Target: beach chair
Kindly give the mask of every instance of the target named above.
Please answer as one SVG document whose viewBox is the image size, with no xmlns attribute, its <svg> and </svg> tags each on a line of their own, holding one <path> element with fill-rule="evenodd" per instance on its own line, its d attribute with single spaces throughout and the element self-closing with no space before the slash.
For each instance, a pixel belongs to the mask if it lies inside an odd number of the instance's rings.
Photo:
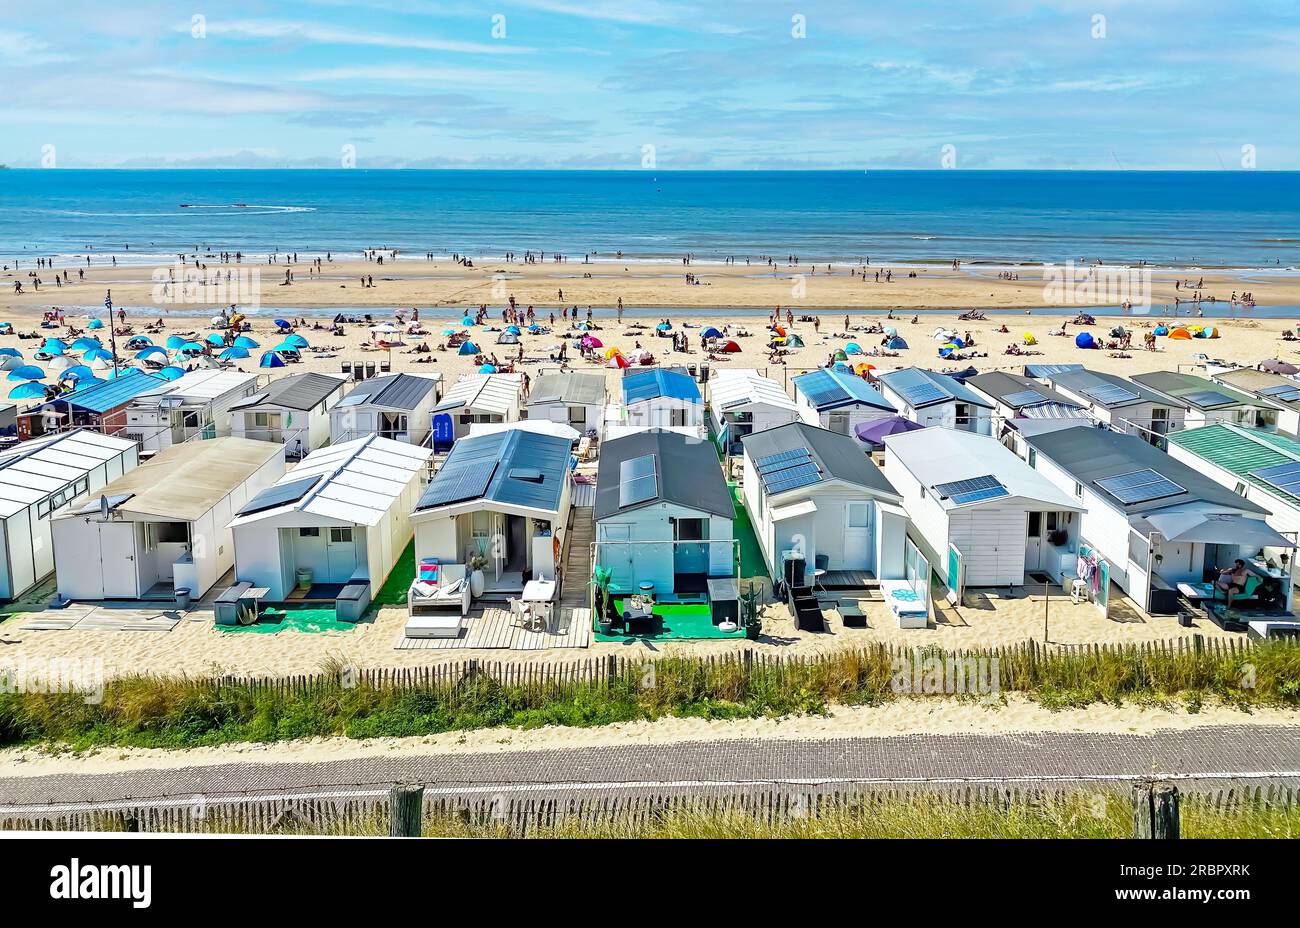
<svg viewBox="0 0 1300 928">
<path fill-rule="evenodd" d="M 365 375 L 368 380 L 376 376 L 376 364 L 373 362 L 366 362 L 365 367 Z"/>
<path fill-rule="evenodd" d="M 386 374 L 391 373 L 392 368 L 391 361 L 388 360 L 380 361 L 379 368 L 380 373 Z"/>
<path fill-rule="evenodd" d="M 341 362 L 341 372 L 347 380 L 352 380 L 352 363 L 348 361 Z"/>
</svg>

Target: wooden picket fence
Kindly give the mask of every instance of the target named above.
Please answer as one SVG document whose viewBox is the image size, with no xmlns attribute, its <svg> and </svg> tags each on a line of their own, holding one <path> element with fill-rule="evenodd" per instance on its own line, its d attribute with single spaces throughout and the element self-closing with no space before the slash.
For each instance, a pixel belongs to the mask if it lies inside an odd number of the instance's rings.
<svg viewBox="0 0 1300 928">
<path fill-rule="evenodd" d="M 1131 784 L 1124 782 L 1046 789 L 994 783 L 963 785 L 881 785 L 782 788 L 724 787 L 608 795 L 548 795 L 544 785 L 534 795 L 496 796 L 425 795 L 424 821 L 458 822 L 468 826 L 492 826 L 518 836 L 566 824 L 578 829 L 615 825 L 637 828 L 680 814 L 743 817 L 767 825 L 896 803 L 954 804 L 968 808 L 985 807 L 1004 812 L 1019 809 L 1044 809 L 1099 795 L 1125 796 Z M 267 834 L 293 832 L 347 834 L 387 833 L 388 789 L 377 789 L 370 795 L 341 798 L 261 798 L 253 796 L 199 799 L 50 813 L 38 811 L 0 814 L 0 830 L 161 832 L 168 833 Z M 1285 784 L 1244 781 L 1204 788 L 1185 780 L 1179 784 L 1184 812 L 1210 810 L 1224 815 L 1271 809 L 1292 810 L 1300 803 L 1300 789 Z"/>
<path fill-rule="evenodd" d="M 642 676 L 667 663 L 679 671 L 692 671 L 714 677 L 732 673 L 763 676 L 780 682 L 786 674 L 857 657 L 863 662 L 910 660 L 918 652 L 952 661 L 998 658 L 1002 689 L 1016 688 L 1017 668 L 1033 668 L 1038 662 L 1071 657 L 1100 659 L 1107 656 L 1149 658 L 1196 655 L 1244 660 L 1256 646 L 1250 639 L 1209 638 L 1199 635 L 1129 644 L 1046 644 L 1030 641 L 992 648 L 953 650 L 884 643 L 814 655 L 782 655 L 745 647 L 723 654 L 686 658 L 633 658 L 611 655 L 560 662 L 508 662 L 471 659 L 416 667 L 390 668 L 350 668 L 308 675 L 274 676 L 227 675 L 194 681 L 215 688 L 237 686 L 248 692 L 286 697 L 308 696 L 323 689 L 362 687 L 386 691 L 447 690 L 464 685 L 467 680 L 486 680 L 536 693 L 560 693 L 579 685 L 610 685 L 631 675 Z"/>
</svg>

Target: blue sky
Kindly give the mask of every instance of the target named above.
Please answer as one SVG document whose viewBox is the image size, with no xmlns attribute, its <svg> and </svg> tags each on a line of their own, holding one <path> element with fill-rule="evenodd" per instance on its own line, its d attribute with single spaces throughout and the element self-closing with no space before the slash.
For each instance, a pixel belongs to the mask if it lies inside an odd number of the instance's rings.
<svg viewBox="0 0 1300 928">
<path fill-rule="evenodd" d="M 1259 169 L 1300 169 L 1300 3 L 1263 0 L 1231 3 L 1179 0 L 956 3 L 768 2 L 681 3 L 671 0 L 531 0 L 486 3 L 391 0 L 59 2 L 56 9 L 26 1 L 0 0 L 0 163 L 35 167 L 49 145 L 59 167 L 338 167 L 348 145 L 359 167 L 636 168 L 651 145 L 658 170 L 712 168 L 938 168 L 946 150 L 959 168 L 1239 169 L 1248 145 Z"/>
</svg>

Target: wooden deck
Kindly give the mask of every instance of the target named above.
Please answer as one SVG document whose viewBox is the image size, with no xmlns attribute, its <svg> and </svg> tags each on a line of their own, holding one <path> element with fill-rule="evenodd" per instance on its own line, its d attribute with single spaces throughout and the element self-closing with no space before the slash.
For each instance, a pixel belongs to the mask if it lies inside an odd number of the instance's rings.
<svg viewBox="0 0 1300 928">
<path fill-rule="evenodd" d="M 81 603 L 74 603 L 63 609 L 49 609 L 33 613 L 18 626 L 24 631 L 171 631 L 185 615 L 181 613 L 147 604 L 135 606 Z M 204 614 L 210 622 L 213 614 L 205 610 Z"/>
<path fill-rule="evenodd" d="M 523 628 L 519 619 L 507 610 L 494 608 L 473 609 L 465 620 L 465 627 L 458 638 L 412 639 L 400 634 L 395 644 L 397 650 L 446 650 L 479 649 L 544 650 L 555 648 L 587 648 L 591 637 L 591 618 L 589 610 L 558 607 L 550 628 L 545 631 L 530 631 Z"/>
</svg>

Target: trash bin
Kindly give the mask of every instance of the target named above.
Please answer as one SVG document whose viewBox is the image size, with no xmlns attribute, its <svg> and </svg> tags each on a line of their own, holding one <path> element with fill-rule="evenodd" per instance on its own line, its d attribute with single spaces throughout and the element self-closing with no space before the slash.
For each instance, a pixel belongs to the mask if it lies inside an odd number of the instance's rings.
<svg viewBox="0 0 1300 928">
<path fill-rule="evenodd" d="M 295 575 L 297 589 L 305 592 L 310 589 L 313 583 L 313 570 L 310 568 L 298 568 Z"/>
<path fill-rule="evenodd" d="M 191 603 L 191 590 L 188 588 L 177 588 L 175 591 L 175 603 L 178 610 L 189 610 Z"/>
</svg>

